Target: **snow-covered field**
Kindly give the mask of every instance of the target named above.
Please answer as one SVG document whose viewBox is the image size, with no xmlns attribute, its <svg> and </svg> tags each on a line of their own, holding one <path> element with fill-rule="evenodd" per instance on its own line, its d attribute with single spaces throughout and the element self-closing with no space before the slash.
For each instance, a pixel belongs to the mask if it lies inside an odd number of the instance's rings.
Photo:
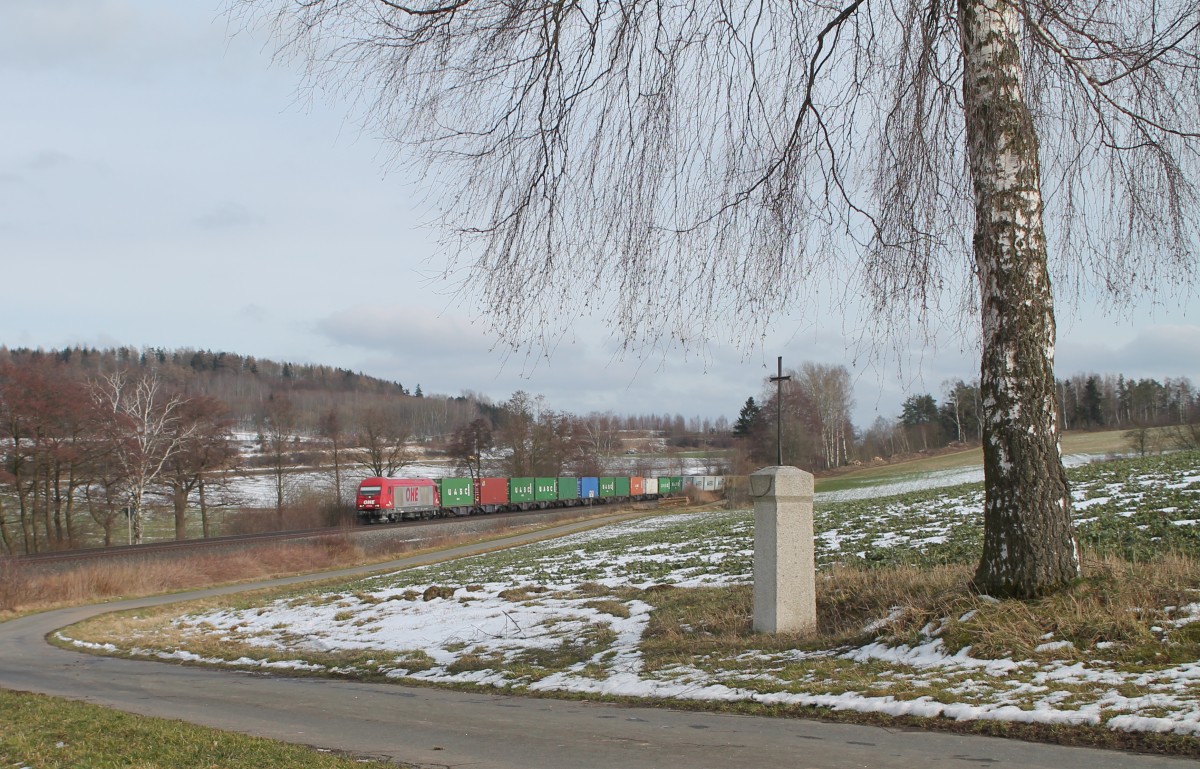
<svg viewBox="0 0 1200 769">
<path fill-rule="evenodd" d="M 982 483 L 984 476 L 983 466 L 979 465 L 924 473 L 890 483 L 829 492 L 817 492 L 816 502 L 834 502 L 883 497 L 936 488 L 942 488 L 971 483 Z M 1063 463 L 1067 468 L 1076 467 L 1111 458 L 1107 455 L 1079 453 L 1063 455 Z"/>
<path fill-rule="evenodd" d="M 752 518 L 746 510 L 644 519 L 510 551 L 376 577 L 315 594 L 297 594 L 253 606 L 187 615 L 118 643 L 125 653 L 240 667 L 265 667 L 485 686 L 518 691 L 562 691 L 628 696 L 806 705 L 887 714 L 1106 726 L 1111 729 L 1200 735 L 1200 660 L 1129 665 L 1105 642 L 1084 649 L 1050 632 L 1028 658 L 973 656 L 969 647 L 949 652 L 943 631 L 968 615 L 931 622 L 903 644 L 889 639 L 885 629 L 897 616 L 879 616 L 866 624 L 866 642 L 821 649 L 753 647 L 670 662 L 651 662 L 643 649 L 657 596 L 663 589 L 744 585 L 751 579 Z M 933 562 L 955 561 L 978 540 L 980 490 L 960 486 L 945 493 L 819 506 L 817 514 L 818 565 L 860 559 L 910 562 L 927 554 Z M 1110 538 L 1115 547 L 1140 547 L 1139 535 L 1160 543 L 1166 532 L 1181 532 L 1170 546 L 1199 553 L 1193 539 L 1200 513 L 1200 454 L 1148 466 L 1122 463 L 1090 469 L 1072 481 L 1082 537 Z M 1194 604 L 1144 608 L 1164 642 L 1200 620 L 1200 596 Z M 110 638 L 75 641 L 117 652 Z"/>
</svg>

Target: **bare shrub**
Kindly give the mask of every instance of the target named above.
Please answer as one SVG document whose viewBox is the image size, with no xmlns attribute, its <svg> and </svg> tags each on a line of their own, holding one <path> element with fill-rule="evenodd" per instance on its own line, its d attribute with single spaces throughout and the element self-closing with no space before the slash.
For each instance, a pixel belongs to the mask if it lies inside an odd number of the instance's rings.
<svg viewBox="0 0 1200 769">
<path fill-rule="evenodd" d="M 8 555 L 0 554 L 0 611 L 13 611 L 26 600 L 29 589 L 28 581 L 21 567 L 17 560 Z"/>
<path fill-rule="evenodd" d="M 1167 429 L 1166 440 L 1172 448 L 1180 450 L 1193 450 L 1200 449 L 1200 421 L 1188 424 L 1175 425 Z"/>
<path fill-rule="evenodd" d="M 221 533 L 227 535 L 238 535 L 342 526 L 348 527 L 354 524 L 354 511 L 327 491 L 307 489 L 290 494 L 281 509 L 244 507 L 226 516 Z"/>
<path fill-rule="evenodd" d="M 750 502 L 747 476 L 743 475 L 737 475 L 735 476 L 727 476 L 724 493 L 730 507 L 739 508 L 748 506 Z"/>
<path fill-rule="evenodd" d="M 240 535 L 264 533 L 273 530 L 277 527 L 277 521 L 274 510 L 262 508 L 241 508 L 226 515 L 222 528 L 222 535 Z"/>
<path fill-rule="evenodd" d="M 693 486 L 690 486 L 685 489 L 685 494 L 690 504 L 710 504 L 722 498 L 720 493 L 698 489 Z"/>
</svg>

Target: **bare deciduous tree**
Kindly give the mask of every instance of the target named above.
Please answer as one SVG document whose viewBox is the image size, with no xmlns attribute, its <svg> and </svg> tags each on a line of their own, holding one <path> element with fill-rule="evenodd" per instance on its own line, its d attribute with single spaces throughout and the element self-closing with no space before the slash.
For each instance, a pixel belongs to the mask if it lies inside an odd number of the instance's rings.
<svg viewBox="0 0 1200 769">
<path fill-rule="evenodd" d="M 409 425 L 397 411 L 383 406 L 368 408 L 359 414 L 354 446 L 347 452 L 350 459 L 366 468 L 375 476 L 390 477 L 400 469 L 414 461 L 417 457 L 407 444 L 412 435 Z"/>
<path fill-rule="evenodd" d="M 146 492 L 159 478 L 170 459 L 176 455 L 198 429 L 182 420 L 182 411 L 188 400 L 181 395 L 168 393 L 155 373 L 131 376 L 127 371 L 121 370 L 92 382 L 91 390 L 94 401 L 114 416 L 112 441 L 113 455 L 122 469 L 132 526 L 133 543 L 141 544 L 143 535 L 143 505 Z"/>
<path fill-rule="evenodd" d="M 817 292 L 823 275 L 844 266 L 859 270 L 868 314 L 882 329 L 968 306 L 980 312 L 986 492 L 984 551 L 975 578 L 980 589 L 998 594 L 1034 596 L 1075 578 L 1078 564 L 1056 426 L 1053 369 L 1055 323 L 1050 281 L 1124 301 L 1140 290 L 1191 278 L 1196 252 L 1196 180 L 1200 94 L 1197 0 L 928 0 L 740 3 L 451 0 L 410 4 L 388 0 L 232 0 L 235 18 L 273 25 L 282 54 L 304 58 L 314 82 L 342 86 L 367 105 L 366 121 L 427 168 L 450 227 L 464 239 L 447 275 L 470 267 L 499 334 L 550 350 L 575 318 L 613 306 L 615 327 L 628 346 L 699 345 L 726 330 L 733 338 L 758 339 L 771 320 Z M 581 274 L 606 275 L 610 283 L 575 280 Z"/>
<path fill-rule="evenodd" d="M 327 444 L 333 465 L 334 496 L 338 505 L 344 504 L 342 485 L 345 443 L 348 437 L 343 426 L 341 412 L 335 404 L 329 408 L 320 418 L 319 426 L 320 434 Z"/>
<path fill-rule="evenodd" d="M 237 463 L 237 450 L 231 439 L 232 422 L 224 404 L 208 396 L 198 396 L 184 404 L 172 429 L 178 433 L 187 433 L 188 437 L 180 441 L 180 449 L 166 462 L 161 482 L 166 497 L 171 501 L 174 513 L 176 540 L 187 539 L 187 504 L 193 492 L 201 493 L 207 475 L 225 470 Z M 209 527 L 206 512 L 201 509 L 202 536 L 209 536 Z"/>
<path fill-rule="evenodd" d="M 484 470 L 485 455 L 493 446 L 493 433 L 491 424 L 486 418 L 478 417 L 453 432 L 446 452 L 455 462 L 456 468 L 466 471 L 475 479 L 481 478 Z"/>
<path fill-rule="evenodd" d="M 284 508 L 289 489 L 289 475 L 295 466 L 298 432 L 298 419 L 294 403 L 287 395 L 272 393 L 257 420 L 260 447 L 267 459 L 274 481 L 275 492 L 276 526 L 282 530 L 284 524 Z"/>
</svg>

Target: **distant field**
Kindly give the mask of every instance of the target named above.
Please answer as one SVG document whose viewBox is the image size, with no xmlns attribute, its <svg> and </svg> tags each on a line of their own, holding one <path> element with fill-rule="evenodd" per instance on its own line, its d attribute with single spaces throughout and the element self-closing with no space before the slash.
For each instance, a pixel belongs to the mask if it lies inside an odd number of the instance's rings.
<svg viewBox="0 0 1200 769">
<path fill-rule="evenodd" d="M 941 474 L 983 466 L 982 450 L 978 447 L 957 452 L 937 455 L 892 464 L 867 466 L 816 479 L 816 492 L 839 492 L 866 488 L 871 486 L 896 484 L 911 480 L 916 481 L 931 474 Z M 1098 457 L 1129 452 L 1130 448 L 1123 430 L 1097 432 L 1069 432 L 1063 435 L 1062 446 L 1064 455 L 1092 455 Z"/>
</svg>

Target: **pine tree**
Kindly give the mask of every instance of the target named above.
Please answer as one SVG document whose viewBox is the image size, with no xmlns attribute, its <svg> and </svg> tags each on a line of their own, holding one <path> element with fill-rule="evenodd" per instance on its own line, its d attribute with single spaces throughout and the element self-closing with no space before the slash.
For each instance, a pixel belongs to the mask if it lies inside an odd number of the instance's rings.
<svg viewBox="0 0 1200 769">
<path fill-rule="evenodd" d="M 734 424 L 733 433 L 734 437 L 748 437 L 756 424 L 761 417 L 761 409 L 756 403 L 753 397 L 749 397 L 740 411 L 738 418 Z"/>
</svg>

